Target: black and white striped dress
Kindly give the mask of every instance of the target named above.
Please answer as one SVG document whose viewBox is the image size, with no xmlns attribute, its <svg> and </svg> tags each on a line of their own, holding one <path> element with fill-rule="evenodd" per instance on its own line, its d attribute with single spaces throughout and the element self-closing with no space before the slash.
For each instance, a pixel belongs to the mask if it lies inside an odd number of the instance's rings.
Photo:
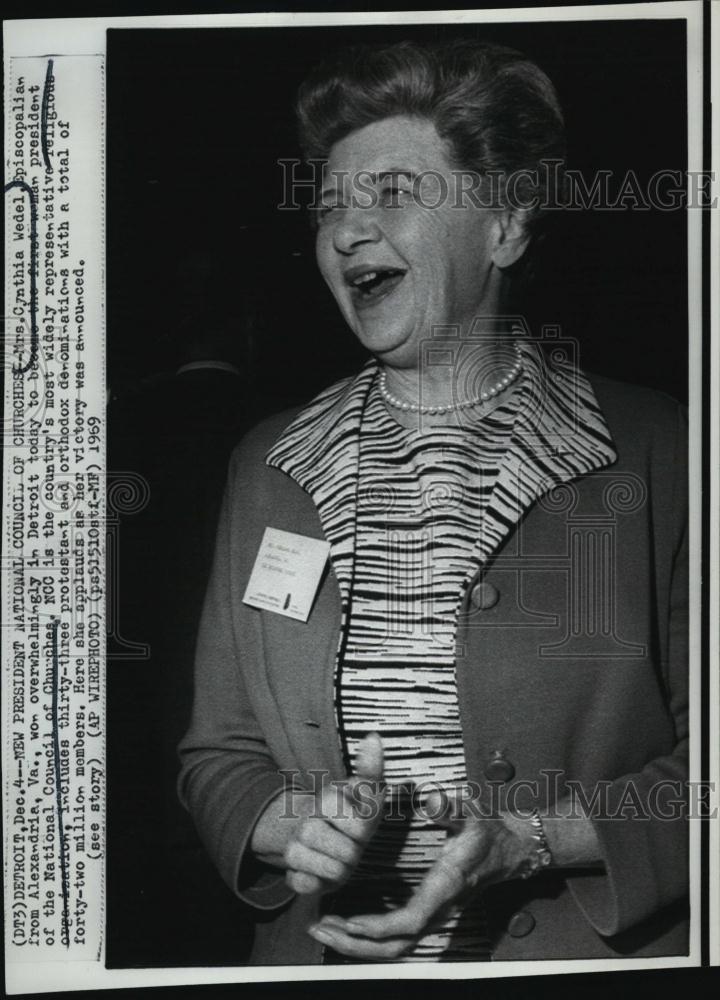
<svg viewBox="0 0 720 1000">
<path fill-rule="evenodd" d="M 470 426 L 453 426 L 420 433 L 402 428 L 387 411 L 377 388 L 378 363 L 371 359 L 356 378 L 341 381 L 323 392 L 296 417 L 267 455 L 267 463 L 291 476 L 314 500 L 327 541 L 343 604 L 335 689 L 338 734 L 350 773 L 358 743 L 367 732 L 379 731 L 386 747 L 386 775 L 395 790 L 429 781 L 454 786 L 467 780 L 455 679 L 455 637 L 458 611 L 467 582 L 494 553 L 525 510 L 557 485 L 616 461 L 615 447 L 589 381 L 571 361 L 554 357 L 548 362 L 531 340 L 520 338 L 523 369 L 514 388 L 491 415 Z M 354 879 L 334 898 L 334 911 L 349 916 L 401 905 L 437 856 L 446 834 L 426 824 L 391 818 L 410 813 L 399 792 L 391 800 L 391 816 L 374 838 Z M 433 934 L 424 937 L 408 960 L 479 960 L 491 958 L 481 901 L 478 897 Z M 326 952 L 325 961 L 345 961 Z"/>
<path fill-rule="evenodd" d="M 473 427 L 450 426 L 421 431 L 402 427 L 389 414 L 375 386 L 369 394 L 361 428 L 353 583 L 347 642 L 335 685 L 338 725 L 351 760 L 366 733 L 379 732 L 384 746 L 391 807 L 352 879 L 337 899 L 336 913 L 378 912 L 401 905 L 437 858 L 447 832 L 419 817 L 418 810 L 433 787 L 454 788 L 467 780 L 455 676 L 455 643 L 457 616 L 464 589 L 476 572 L 482 515 L 496 481 L 511 431 L 511 410 L 503 409 Z M 407 960 L 479 960 L 490 956 L 482 904 L 478 898 L 461 911 L 456 909 L 437 930 L 423 937 Z"/>
</svg>

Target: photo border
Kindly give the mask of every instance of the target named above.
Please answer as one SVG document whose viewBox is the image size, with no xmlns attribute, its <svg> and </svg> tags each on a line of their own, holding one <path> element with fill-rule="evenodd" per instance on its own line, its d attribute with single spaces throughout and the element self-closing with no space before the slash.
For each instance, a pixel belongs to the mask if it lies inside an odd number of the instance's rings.
<svg viewBox="0 0 720 1000">
<path fill-rule="evenodd" d="M 719 266 L 720 224 L 716 213 L 688 211 L 689 400 L 691 638 L 690 681 L 690 781 L 714 780 L 713 804 L 717 807 L 720 755 L 709 753 L 708 767 L 703 765 L 703 747 L 718 746 L 719 707 L 720 685 L 716 668 L 720 651 L 717 623 L 709 620 L 709 610 L 720 605 L 718 570 L 719 532 L 716 514 L 720 492 L 718 428 L 720 424 L 720 291 Z M 189 985 L 193 984 L 347 980 L 349 972 L 354 979 L 458 979 L 699 966 L 704 957 L 720 963 L 720 830 L 716 821 L 704 835 L 709 843 L 703 848 L 701 824 L 691 826 L 691 919 L 690 955 L 664 958 L 405 965 L 389 964 L 351 967 L 293 966 L 255 968 L 105 969 L 103 961 L 28 963 L 8 962 L 6 974 L 8 993 L 38 992 L 76 989 Z M 720 66 L 720 30 L 717 17 L 713 19 L 711 39 L 703 38 L 703 3 L 687 2 L 480 10 L 399 12 L 268 13 L 31 20 L 4 23 L 6 73 L 10 58 L 48 53 L 104 54 L 106 28 L 238 28 L 369 24 L 500 23 L 543 21 L 592 21 L 679 18 L 687 23 L 688 79 L 688 171 L 708 169 L 707 150 L 703 144 L 703 99 L 710 85 L 703 78 L 703 53 L 709 51 Z M 704 444 L 709 458 L 709 538 L 703 539 L 702 427 L 711 434 Z M 701 590 L 704 544 L 709 545 L 709 573 L 705 594 Z M 720 89 L 716 78 L 711 82 L 717 135 Z M 702 604 L 708 612 L 708 641 L 703 640 Z M 699 915 L 704 909 L 708 915 L 707 927 L 701 929 Z M 709 870 L 703 880 L 702 853 L 708 858 Z M 703 679 L 707 679 L 707 703 L 703 702 Z M 709 261 L 703 256 L 703 240 L 709 247 Z M 709 374 L 702 362 L 710 357 Z M 708 655 L 703 666 L 703 645 Z"/>
</svg>

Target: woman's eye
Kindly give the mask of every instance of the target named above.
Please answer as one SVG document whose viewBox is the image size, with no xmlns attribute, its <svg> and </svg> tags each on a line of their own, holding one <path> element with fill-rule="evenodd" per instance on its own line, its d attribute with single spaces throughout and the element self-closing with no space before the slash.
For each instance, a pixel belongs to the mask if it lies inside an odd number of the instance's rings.
<svg viewBox="0 0 720 1000">
<path fill-rule="evenodd" d="M 382 202 L 387 207 L 399 206 L 406 202 L 408 198 L 412 193 L 408 186 L 403 184 L 394 183 L 382 187 Z"/>
<path fill-rule="evenodd" d="M 340 202 L 332 202 L 334 203 L 321 204 L 316 210 L 316 217 L 318 224 L 328 219 L 332 214 L 341 210 L 343 206 Z"/>
</svg>

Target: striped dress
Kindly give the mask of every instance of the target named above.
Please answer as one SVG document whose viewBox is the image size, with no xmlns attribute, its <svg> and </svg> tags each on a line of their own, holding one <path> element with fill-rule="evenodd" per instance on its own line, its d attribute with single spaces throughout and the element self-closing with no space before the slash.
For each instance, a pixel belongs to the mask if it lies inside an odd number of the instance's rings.
<svg viewBox="0 0 720 1000">
<path fill-rule="evenodd" d="M 523 336 L 519 342 L 524 365 L 513 392 L 501 398 L 495 412 L 470 428 L 446 427 L 421 434 L 401 428 L 387 411 L 376 386 L 380 366 L 373 358 L 354 379 L 343 380 L 323 392 L 296 417 L 267 455 L 266 462 L 291 477 L 314 499 L 343 602 L 335 685 L 337 727 L 349 774 L 360 739 L 371 730 L 379 731 L 388 749 L 386 774 L 394 789 L 442 779 L 450 787 L 466 780 L 455 680 L 455 634 L 457 613 L 468 579 L 493 555 L 525 511 L 559 485 L 616 461 L 614 445 L 591 386 L 581 371 L 557 349 L 547 358 L 532 340 Z M 346 916 L 401 905 L 436 857 L 446 833 L 422 824 L 392 817 L 409 813 L 400 790 L 391 800 L 391 819 L 378 831 L 352 881 L 332 900 L 335 911 Z M 408 960 L 479 960 L 491 957 L 479 898 L 422 941 Z M 346 961 L 326 949 L 324 961 Z M 441 502 L 456 495 L 463 503 Z"/>
<path fill-rule="evenodd" d="M 368 395 L 360 441 L 354 576 L 347 642 L 335 685 L 338 726 L 351 760 L 365 734 L 378 731 L 383 741 L 390 808 L 353 878 L 336 899 L 335 912 L 351 915 L 401 906 L 438 856 L 447 832 L 419 817 L 418 810 L 434 786 L 457 787 L 467 780 L 455 676 L 455 640 L 457 615 L 465 588 L 478 569 L 479 526 L 508 445 L 512 413 L 504 408 L 474 427 L 448 426 L 422 431 L 402 428 L 389 414 L 375 385 Z M 477 897 L 422 939 L 406 961 L 479 960 L 491 956 L 482 903 Z"/>
</svg>

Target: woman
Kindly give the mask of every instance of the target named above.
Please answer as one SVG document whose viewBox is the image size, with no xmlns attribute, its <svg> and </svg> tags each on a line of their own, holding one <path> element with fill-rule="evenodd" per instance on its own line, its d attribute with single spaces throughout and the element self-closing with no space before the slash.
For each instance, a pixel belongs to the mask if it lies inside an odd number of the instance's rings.
<svg viewBox="0 0 720 1000">
<path fill-rule="evenodd" d="M 563 120 L 552 85 L 538 68 L 516 52 L 474 42 L 352 50 L 318 71 L 300 90 L 299 119 L 307 157 L 325 160 L 317 226 L 317 262 L 349 326 L 373 357 L 358 375 L 329 388 L 299 413 L 266 420 L 235 451 L 198 645 L 194 718 L 181 747 L 181 795 L 228 886 L 257 910 L 255 964 L 424 960 L 573 958 L 671 954 L 686 952 L 686 825 L 680 808 L 687 747 L 684 418 L 678 405 L 660 394 L 587 376 L 554 349 L 547 358 L 512 315 L 512 292 L 550 192 L 543 189 L 543 163 L 563 156 Z M 320 580 L 301 559 L 309 538 L 328 542 L 330 569 Z M 307 621 L 293 611 L 293 584 L 273 585 L 273 558 L 283 581 L 301 579 L 313 598 Z M 266 527 L 290 533 L 290 544 L 269 554 Z"/>
</svg>

